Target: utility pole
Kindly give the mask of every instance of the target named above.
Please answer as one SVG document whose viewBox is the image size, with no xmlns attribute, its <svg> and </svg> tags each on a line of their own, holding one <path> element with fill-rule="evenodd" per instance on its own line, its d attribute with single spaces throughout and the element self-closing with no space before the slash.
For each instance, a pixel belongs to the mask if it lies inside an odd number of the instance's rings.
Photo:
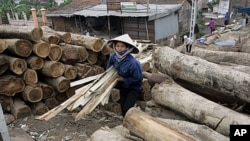
<svg viewBox="0 0 250 141">
<path fill-rule="evenodd" d="M 190 6 L 192 6 L 191 10 L 191 14 L 190 27 L 189 37 L 194 41 L 195 40 L 194 29 L 197 19 L 197 0 L 192 0 L 192 5 Z"/>
</svg>

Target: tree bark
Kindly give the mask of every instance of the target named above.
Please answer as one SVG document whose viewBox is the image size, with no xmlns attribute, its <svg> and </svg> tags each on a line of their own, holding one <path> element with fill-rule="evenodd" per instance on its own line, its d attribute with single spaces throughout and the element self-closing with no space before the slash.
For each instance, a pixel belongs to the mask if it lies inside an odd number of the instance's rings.
<svg viewBox="0 0 250 141">
<path fill-rule="evenodd" d="M 38 85 L 36 84 L 32 84 L 34 85 L 26 85 L 26 86 L 23 92 L 22 91 L 22 96 L 24 100 L 24 101 L 33 103 L 40 102 L 42 100 L 43 96 L 42 88 Z"/>
<path fill-rule="evenodd" d="M 31 116 L 31 111 L 30 107 L 26 105 L 24 101 L 19 98 L 15 98 L 13 101 L 13 107 L 11 107 L 11 113 L 14 115 L 15 119 L 19 119 L 24 118 L 30 116 Z"/>
<path fill-rule="evenodd" d="M 59 44 L 60 40 L 60 37 L 54 33 L 43 32 L 42 40 L 50 44 Z"/>
<path fill-rule="evenodd" d="M 18 93 L 23 91 L 25 87 L 25 83 L 23 79 L 17 77 L 12 75 L 5 75 L 0 77 L 0 94 L 3 95 L 9 96 L 13 96 Z"/>
<path fill-rule="evenodd" d="M 80 55 L 78 49 L 71 46 L 65 45 L 67 46 L 61 46 L 62 48 L 62 56 L 60 60 L 62 62 L 66 64 L 74 64 L 78 62 L 79 62 L 80 58 Z"/>
<path fill-rule="evenodd" d="M 180 120 L 157 118 L 167 124 L 173 129 L 175 129 L 179 131 L 187 134 L 190 135 L 197 140 L 204 141 L 229 141 L 229 138 L 215 131 L 207 126 L 194 123 L 186 121 Z"/>
<path fill-rule="evenodd" d="M 71 46 L 72 48 L 76 48 L 78 51 L 80 57 L 78 61 L 78 62 L 82 62 L 86 61 L 89 55 L 87 49 L 86 48 L 82 46 L 72 45 L 67 44 L 67 46 Z"/>
<path fill-rule="evenodd" d="M 129 131 L 138 136 L 144 139 L 144 140 L 151 141 L 155 140 L 156 141 L 194 141 L 194 139 L 189 136 L 185 135 L 182 133 L 178 131 L 171 129 L 168 125 L 161 121 L 145 113 L 140 110 L 133 107 L 126 113 L 123 123 L 123 127 L 124 126 L 129 129 Z"/>
<path fill-rule="evenodd" d="M 49 55 L 50 51 L 50 44 L 49 44 L 45 42 L 41 41 L 39 42 L 34 44 L 33 47 L 33 53 L 37 55 L 38 57 L 45 58 Z"/>
<path fill-rule="evenodd" d="M 68 88 L 69 90 L 70 84 L 70 80 L 64 77 L 65 76 L 59 76 L 61 77 L 53 78 L 46 78 L 45 77 L 44 82 L 52 86 L 54 89 L 55 90 L 60 93 L 65 92 Z"/>
<path fill-rule="evenodd" d="M 61 59 L 62 55 L 62 49 L 59 45 L 53 44 L 51 44 L 50 47 L 50 52 L 48 56 L 51 61 L 59 61 Z"/>
<path fill-rule="evenodd" d="M 41 115 L 49 111 L 48 107 L 42 102 L 37 102 L 39 103 L 32 103 L 30 107 L 31 107 L 31 111 L 33 115 Z"/>
<path fill-rule="evenodd" d="M 89 64 L 95 64 L 97 62 L 98 58 L 98 53 L 90 50 L 88 50 L 88 55 L 89 53 L 87 60 Z"/>
<path fill-rule="evenodd" d="M 47 106 L 49 110 L 53 109 L 54 107 L 58 106 L 59 102 L 54 98 L 56 97 L 53 97 L 43 100 L 45 105 Z M 45 114 L 46 114 L 46 113 L 45 112 Z"/>
<path fill-rule="evenodd" d="M 104 46 L 104 41 L 103 43 L 102 39 L 94 37 L 78 34 L 71 34 L 71 37 L 72 39 L 70 43 L 74 45 L 77 45 L 85 47 L 90 50 L 94 51 L 95 52 L 100 52 Z"/>
<path fill-rule="evenodd" d="M 203 124 L 205 124 L 218 132 L 219 132 L 224 135 L 229 136 L 230 129 L 230 125 L 237 124 L 248 124 L 250 121 L 250 117 L 234 111 L 218 104 L 200 96 L 184 88 L 177 84 L 173 81 L 168 81 L 170 82 L 164 82 L 160 84 L 155 85 L 152 89 L 152 96 L 156 103 L 162 105 L 179 112 L 191 119 Z"/>
<path fill-rule="evenodd" d="M 192 52 L 191 54 L 194 56 L 196 56 L 204 59 L 210 62 L 217 63 L 215 64 L 220 64 L 221 62 L 225 62 L 237 64 L 242 65 L 250 66 L 250 57 L 249 53 L 237 52 L 231 52 L 215 51 L 198 48 L 195 48 Z"/>
<path fill-rule="evenodd" d="M 50 33 L 48 34 L 56 34 L 54 35 L 59 36 L 60 39 L 59 42 L 62 43 L 60 42 L 69 43 L 71 42 L 71 33 L 67 32 L 62 32 L 56 31 L 52 29 L 47 26 L 41 26 L 42 30 L 46 33 L 44 34 L 48 33 L 46 34 Z"/>
<path fill-rule="evenodd" d="M 3 95 L 0 94 L 0 102 L 2 107 L 4 111 L 8 111 L 8 113 L 11 109 L 12 106 L 13 108 L 13 98 L 11 96 L 7 96 Z"/>
<path fill-rule="evenodd" d="M 28 67 L 34 70 L 39 70 L 43 68 L 44 66 L 44 59 L 34 55 L 35 56 L 31 56 L 28 58 L 26 60 Z"/>
<path fill-rule="evenodd" d="M 8 42 L 4 39 L 0 39 L 0 53 L 4 52 L 8 47 Z"/>
<path fill-rule="evenodd" d="M 154 52 L 154 65 L 158 70 L 175 78 L 181 79 L 198 85 L 201 87 L 206 87 L 216 91 L 224 93 L 229 96 L 233 97 L 237 97 L 239 99 L 248 103 L 250 103 L 250 86 L 249 88 L 250 80 L 250 75 L 242 72 L 229 69 L 223 67 L 223 66 L 209 62 L 200 58 L 195 57 L 182 54 L 168 47 L 163 47 L 165 48 L 160 48 Z"/>
<path fill-rule="evenodd" d="M 0 34 L 1 32 L 0 38 L 4 38 L 21 39 L 25 39 L 35 42 L 39 42 L 41 39 L 43 35 L 43 32 L 41 28 L 39 27 L 22 26 L 4 25 L 6 26 L 1 26 L 0 29 Z"/>
<path fill-rule="evenodd" d="M 46 76 L 55 78 L 63 75 L 64 71 L 65 71 L 65 67 L 63 63 L 54 61 L 45 61 L 44 67 L 41 69 L 41 73 Z"/>
<path fill-rule="evenodd" d="M 23 39 L 6 39 L 6 41 L 7 41 L 9 45 L 6 51 L 12 55 L 16 55 L 20 57 L 29 57 L 32 52 L 33 46 L 33 45 L 29 40 Z"/>
<path fill-rule="evenodd" d="M 1 75 L 6 72 L 7 68 L 8 70 L 9 63 L 7 59 L 6 60 L 5 56 L 0 54 L 0 75 Z"/>
</svg>

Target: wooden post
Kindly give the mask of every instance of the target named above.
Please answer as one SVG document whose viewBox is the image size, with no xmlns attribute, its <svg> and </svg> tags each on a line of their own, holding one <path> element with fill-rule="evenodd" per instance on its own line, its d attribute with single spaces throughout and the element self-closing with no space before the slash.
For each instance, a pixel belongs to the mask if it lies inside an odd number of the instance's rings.
<svg viewBox="0 0 250 141">
<path fill-rule="evenodd" d="M 31 9 L 31 10 L 34 23 L 34 27 L 35 25 L 37 28 L 38 24 L 38 21 L 36 13 L 36 9 L 34 8 Z"/>
<path fill-rule="evenodd" d="M 1 103 L 0 101 L 0 130 L 1 136 L 0 140 L 5 141 L 10 141 L 10 139 L 8 131 L 6 124 L 6 123 L 3 113 Z"/>
</svg>

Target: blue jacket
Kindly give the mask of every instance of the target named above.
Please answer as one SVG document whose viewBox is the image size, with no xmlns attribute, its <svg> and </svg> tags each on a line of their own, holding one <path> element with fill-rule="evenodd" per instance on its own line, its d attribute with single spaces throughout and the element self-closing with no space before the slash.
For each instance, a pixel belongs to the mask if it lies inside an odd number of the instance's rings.
<svg viewBox="0 0 250 141">
<path fill-rule="evenodd" d="M 115 58 L 115 53 L 110 55 L 109 60 L 107 65 L 107 69 L 108 68 L 113 65 L 116 69 L 118 71 L 118 75 L 119 75 L 124 78 L 124 81 L 120 82 L 118 82 L 118 85 L 124 88 L 128 88 L 136 90 L 141 90 L 142 83 L 143 77 L 142 72 L 142 68 L 140 62 L 135 59 L 131 54 L 129 54 L 120 62 L 118 62 Z"/>
</svg>

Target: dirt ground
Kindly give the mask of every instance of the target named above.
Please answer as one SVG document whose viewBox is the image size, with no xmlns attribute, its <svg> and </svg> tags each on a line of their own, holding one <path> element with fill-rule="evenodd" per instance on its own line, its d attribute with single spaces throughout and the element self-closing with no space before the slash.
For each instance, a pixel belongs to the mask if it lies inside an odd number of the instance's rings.
<svg viewBox="0 0 250 141">
<path fill-rule="evenodd" d="M 78 112 L 70 112 L 66 110 L 61 112 L 53 118 L 48 121 L 43 121 L 35 119 L 35 117 L 28 117 L 21 119 L 16 120 L 12 123 L 8 125 L 11 141 L 68 141 L 86 141 L 94 132 L 102 127 L 107 127 L 112 128 L 122 124 L 122 116 L 117 115 L 113 113 L 111 116 L 110 112 L 101 110 L 98 108 L 84 118 L 78 121 L 74 121 L 74 117 Z"/>
</svg>

